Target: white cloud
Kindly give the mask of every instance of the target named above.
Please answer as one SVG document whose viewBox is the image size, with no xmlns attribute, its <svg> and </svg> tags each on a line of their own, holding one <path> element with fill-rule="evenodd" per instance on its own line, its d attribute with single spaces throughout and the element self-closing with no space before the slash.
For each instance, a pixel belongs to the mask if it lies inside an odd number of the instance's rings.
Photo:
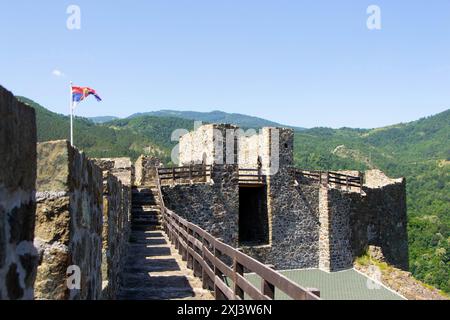
<svg viewBox="0 0 450 320">
<path fill-rule="evenodd" d="M 54 75 L 56 77 L 64 77 L 65 75 L 64 73 L 57 69 L 56 69 L 52 71 L 52 75 Z"/>
</svg>

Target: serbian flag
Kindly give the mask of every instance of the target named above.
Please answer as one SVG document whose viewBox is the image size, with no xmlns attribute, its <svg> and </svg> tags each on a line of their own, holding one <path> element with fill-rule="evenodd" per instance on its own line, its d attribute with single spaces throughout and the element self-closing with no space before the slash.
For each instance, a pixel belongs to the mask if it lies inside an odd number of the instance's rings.
<svg viewBox="0 0 450 320">
<path fill-rule="evenodd" d="M 88 87 L 80 87 L 72 86 L 72 98 L 73 102 L 80 102 L 82 101 L 90 95 L 93 95 L 97 100 L 98 101 L 102 101 L 102 100 L 98 94 L 97 95 L 96 91 Z"/>
</svg>

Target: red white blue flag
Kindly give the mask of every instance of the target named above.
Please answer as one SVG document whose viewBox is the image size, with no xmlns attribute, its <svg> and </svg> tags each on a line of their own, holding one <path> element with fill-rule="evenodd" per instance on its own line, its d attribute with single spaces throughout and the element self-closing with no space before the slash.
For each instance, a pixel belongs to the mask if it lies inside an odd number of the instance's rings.
<svg viewBox="0 0 450 320">
<path fill-rule="evenodd" d="M 102 100 L 98 94 L 97 95 L 96 91 L 88 87 L 80 87 L 72 86 L 72 101 L 75 102 L 80 102 L 82 101 L 90 95 L 93 95 L 97 100 L 98 101 L 102 101 Z"/>
</svg>

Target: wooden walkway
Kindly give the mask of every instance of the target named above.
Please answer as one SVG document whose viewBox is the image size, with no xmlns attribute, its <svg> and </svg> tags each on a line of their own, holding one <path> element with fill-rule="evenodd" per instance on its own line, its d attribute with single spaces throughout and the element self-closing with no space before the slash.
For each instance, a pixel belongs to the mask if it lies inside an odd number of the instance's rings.
<svg viewBox="0 0 450 320">
<path fill-rule="evenodd" d="M 179 300 L 184 299 L 205 300 L 214 299 L 210 291 L 202 289 L 202 281 L 195 277 L 192 270 L 188 269 L 177 251 L 172 247 L 165 234 L 161 229 L 160 220 L 160 208 L 158 197 L 154 196 L 156 188 L 136 188 L 133 192 L 132 230 L 128 252 L 121 283 L 121 289 L 117 299 L 126 300 Z"/>
<path fill-rule="evenodd" d="M 288 297 L 297 300 L 319 300 L 320 292 L 314 288 L 303 288 L 278 272 L 214 237 L 206 231 L 184 219 L 165 207 L 158 171 L 156 172 L 155 187 L 133 189 L 132 210 L 132 231 L 126 263 L 122 276 L 121 287 L 118 298 L 125 300 L 158 300 L 181 299 L 204 300 L 212 299 L 221 300 L 241 300 L 247 297 L 258 300 L 271 300 L 275 298 L 276 290 L 284 292 Z M 259 288 L 246 279 L 244 272 L 257 274 L 261 279 Z M 215 290 L 213 294 L 204 288 Z"/>
</svg>

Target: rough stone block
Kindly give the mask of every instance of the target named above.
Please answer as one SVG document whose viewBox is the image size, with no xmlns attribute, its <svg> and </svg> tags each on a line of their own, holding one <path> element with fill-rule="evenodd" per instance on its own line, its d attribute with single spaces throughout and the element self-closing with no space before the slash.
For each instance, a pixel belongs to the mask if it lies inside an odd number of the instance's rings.
<svg viewBox="0 0 450 320">
<path fill-rule="evenodd" d="M 130 159 L 126 158 L 116 158 L 112 159 L 94 159 L 95 163 L 103 170 L 103 182 L 104 186 L 103 199 L 103 230 L 102 239 L 103 243 L 102 250 L 102 276 L 103 282 L 102 295 L 102 299 L 115 299 L 119 289 L 120 281 L 120 277 L 126 257 L 126 250 L 130 233 L 131 193 L 131 185 L 133 174 L 133 167 Z"/>
<path fill-rule="evenodd" d="M 156 168 L 163 166 L 161 160 L 155 157 L 143 156 L 142 154 L 137 160 L 135 164 L 135 186 L 147 186 L 155 184 Z"/>
<path fill-rule="evenodd" d="M 236 165 L 227 165 L 223 166 L 213 166 L 212 173 L 212 182 L 192 185 L 187 184 L 171 186 L 163 186 L 162 190 L 166 204 L 171 209 L 181 216 L 198 225 L 216 237 L 221 238 L 227 243 L 234 246 L 238 245 L 239 192 L 237 174 L 238 170 Z"/>
<path fill-rule="evenodd" d="M 33 298 L 33 285 L 36 276 L 37 254 L 33 246 L 35 219 L 36 144 L 36 126 L 34 109 L 18 101 L 11 93 L 0 86 L 0 153 L 1 157 L 0 166 L 0 300 L 7 299 L 16 300 Z"/>
<path fill-rule="evenodd" d="M 99 299 L 101 294 L 101 241 L 102 226 L 102 171 L 82 153 L 70 146 L 67 141 L 52 141 L 38 144 L 37 208 L 35 245 L 38 249 L 40 254 L 40 261 L 35 288 L 37 299 Z M 69 288 L 67 284 L 68 272 L 70 266 L 77 266 L 81 272 L 80 277 L 81 282 L 79 288 Z"/>
</svg>

